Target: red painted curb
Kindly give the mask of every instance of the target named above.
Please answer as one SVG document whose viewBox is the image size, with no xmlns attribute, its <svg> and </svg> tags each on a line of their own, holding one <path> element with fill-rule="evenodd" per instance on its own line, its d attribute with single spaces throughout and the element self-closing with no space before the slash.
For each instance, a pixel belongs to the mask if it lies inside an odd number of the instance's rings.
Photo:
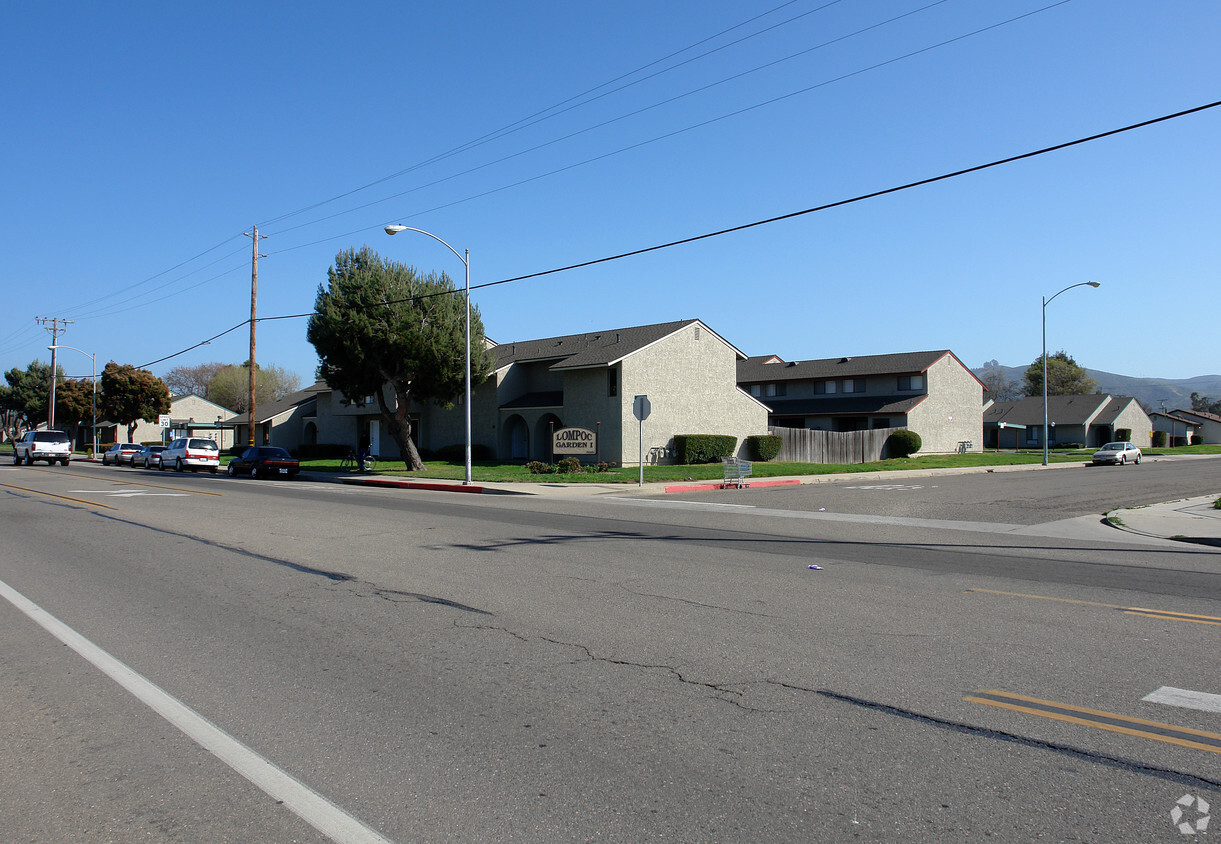
<svg viewBox="0 0 1221 844">
<path fill-rule="evenodd" d="M 681 486 L 668 486 L 664 488 L 664 493 L 705 491 L 729 488 L 737 488 L 735 484 L 726 485 L 722 482 L 712 482 L 712 483 Z M 747 483 L 747 487 L 756 487 L 790 485 L 798 485 L 802 482 L 797 479 L 785 479 L 781 480 L 767 480 L 751 481 Z"/>
</svg>

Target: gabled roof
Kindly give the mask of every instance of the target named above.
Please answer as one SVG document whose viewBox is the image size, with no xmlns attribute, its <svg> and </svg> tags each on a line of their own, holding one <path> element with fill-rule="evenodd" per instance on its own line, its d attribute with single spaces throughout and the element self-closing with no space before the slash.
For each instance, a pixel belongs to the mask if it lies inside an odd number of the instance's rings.
<svg viewBox="0 0 1221 844">
<path fill-rule="evenodd" d="M 1215 414 L 1208 412 L 1183 409 L 1176 409 L 1174 413 L 1197 418 L 1197 419 L 1221 423 L 1221 415 Z"/>
<path fill-rule="evenodd" d="M 281 415 L 308 404 L 316 406 L 317 395 L 320 391 L 317 383 L 308 388 L 294 392 L 278 401 L 265 404 L 256 404 L 255 410 L 256 422 L 260 424 L 268 422 Z M 238 413 L 223 421 L 226 423 L 241 424 L 248 421 L 248 413 Z M 307 412 L 313 411 L 311 407 L 304 407 Z M 322 383 L 322 391 L 329 389 Z"/>
<path fill-rule="evenodd" d="M 1103 394 L 1068 396 L 1049 396 L 1047 402 L 1048 421 L 1063 425 L 1083 425 L 1094 420 L 1095 415 L 1111 400 L 1110 396 Z M 1029 396 L 1017 401 L 995 403 L 983 412 L 983 422 L 984 426 L 1001 422 L 1031 426 L 1041 426 L 1043 422 L 1042 396 Z"/>
<path fill-rule="evenodd" d="M 499 370 L 513 363 L 555 362 L 550 368 L 557 370 L 606 366 L 611 365 L 691 325 L 697 325 L 719 337 L 697 318 L 678 321 L 499 344 L 492 349 L 496 357 L 495 369 Z M 746 357 L 729 343 L 740 358 Z"/>
<path fill-rule="evenodd" d="M 1199 419 L 1191 419 L 1186 416 L 1181 414 L 1191 412 L 1176 410 L 1171 411 L 1154 411 L 1149 413 L 1149 417 L 1161 417 L 1191 425 L 1198 425 L 1203 424 Z"/>
<path fill-rule="evenodd" d="M 1126 396 L 1112 396 L 1110 404 L 1109 402 L 1092 422 L 1097 424 L 1112 425 L 1116 421 L 1121 414 L 1137 401 L 1134 397 Z"/>
<path fill-rule="evenodd" d="M 754 383 L 814 379 L 835 379 L 840 378 L 923 373 L 947 355 L 956 358 L 951 350 L 936 350 L 904 353 L 831 358 L 785 362 L 774 355 L 756 356 L 738 361 L 737 378 L 739 383 Z"/>
</svg>

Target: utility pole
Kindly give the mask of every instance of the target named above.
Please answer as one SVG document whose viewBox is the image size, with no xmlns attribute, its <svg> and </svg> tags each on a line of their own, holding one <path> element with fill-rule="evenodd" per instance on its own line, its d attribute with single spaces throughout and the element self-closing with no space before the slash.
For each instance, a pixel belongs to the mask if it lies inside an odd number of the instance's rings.
<svg viewBox="0 0 1221 844">
<path fill-rule="evenodd" d="M 50 387 L 50 396 L 48 414 L 48 428 L 54 429 L 55 424 L 55 408 L 56 386 L 58 334 L 66 329 L 66 325 L 74 323 L 70 320 L 55 318 L 35 318 L 38 322 L 52 334 L 52 340 L 51 349 L 52 353 Z M 50 323 L 49 328 L 46 323 Z"/>
<path fill-rule="evenodd" d="M 242 233 L 246 236 L 252 237 L 253 248 L 252 259 L 252 282 L 250 324 L 249 375 L 249 389 L 248 446 L 253 447 L 255 443 L 255 420 L 256 402 L 255 398 L 256 380 L 256 323 L 257 301 L 257 269 L 259 257 L 266 257 L 266 255 L 260 256 L 258 248 L 258 240 L 267 238 L 258 234 L 257 226 L 252 226 L 252 233 Z"/>
</svg>

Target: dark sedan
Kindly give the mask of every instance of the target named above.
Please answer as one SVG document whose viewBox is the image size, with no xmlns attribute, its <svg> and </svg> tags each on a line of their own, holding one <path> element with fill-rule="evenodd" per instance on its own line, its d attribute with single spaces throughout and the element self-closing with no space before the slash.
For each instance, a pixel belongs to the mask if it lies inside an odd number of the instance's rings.
<svg viewBox="0 0 1221 844">
<path fill-rule="evenodd" d="M 296 476 L 300 469 L 298 460 L 292 457 L 290 453 L 283 448 L 264 446 L 247 448 L 239 457 L 233 458 L 228 465 L 227 473 L 231 477 L 247 474 L 252 478 L 268 478 L 281 477 L 290 479 Z"/>
</svg>

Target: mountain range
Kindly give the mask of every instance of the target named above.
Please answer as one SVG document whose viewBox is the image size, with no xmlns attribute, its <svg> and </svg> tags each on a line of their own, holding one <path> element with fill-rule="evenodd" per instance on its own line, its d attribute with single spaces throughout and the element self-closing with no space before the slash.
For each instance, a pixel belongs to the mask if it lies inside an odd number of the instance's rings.
<svg viewBox="0 0 1221 844">
<path fill-rule="evenodd" d="M 1086 368 L 1087 374 L 1098 383 L 1098 391 L 1105 394 L 1131 396 L 1137 399 L 1148 412 L 1162 410 L 1191 409 L 1192 405 L 1190 396 L 1194 392 L 1215 401 L 1221 398 L 1221 375 L 1206 375 L 1183 379 L 1145 378 L 1128 376 Z M 1012 367 L 991 362 L 973 370 L 978 377 L 987 370 L 997 368 L 1004 372 L 1006 378 L 1015 382 L 1020 388 L 1024 383 L 1024 377 L 1027 366 Z"/>
</svg>

